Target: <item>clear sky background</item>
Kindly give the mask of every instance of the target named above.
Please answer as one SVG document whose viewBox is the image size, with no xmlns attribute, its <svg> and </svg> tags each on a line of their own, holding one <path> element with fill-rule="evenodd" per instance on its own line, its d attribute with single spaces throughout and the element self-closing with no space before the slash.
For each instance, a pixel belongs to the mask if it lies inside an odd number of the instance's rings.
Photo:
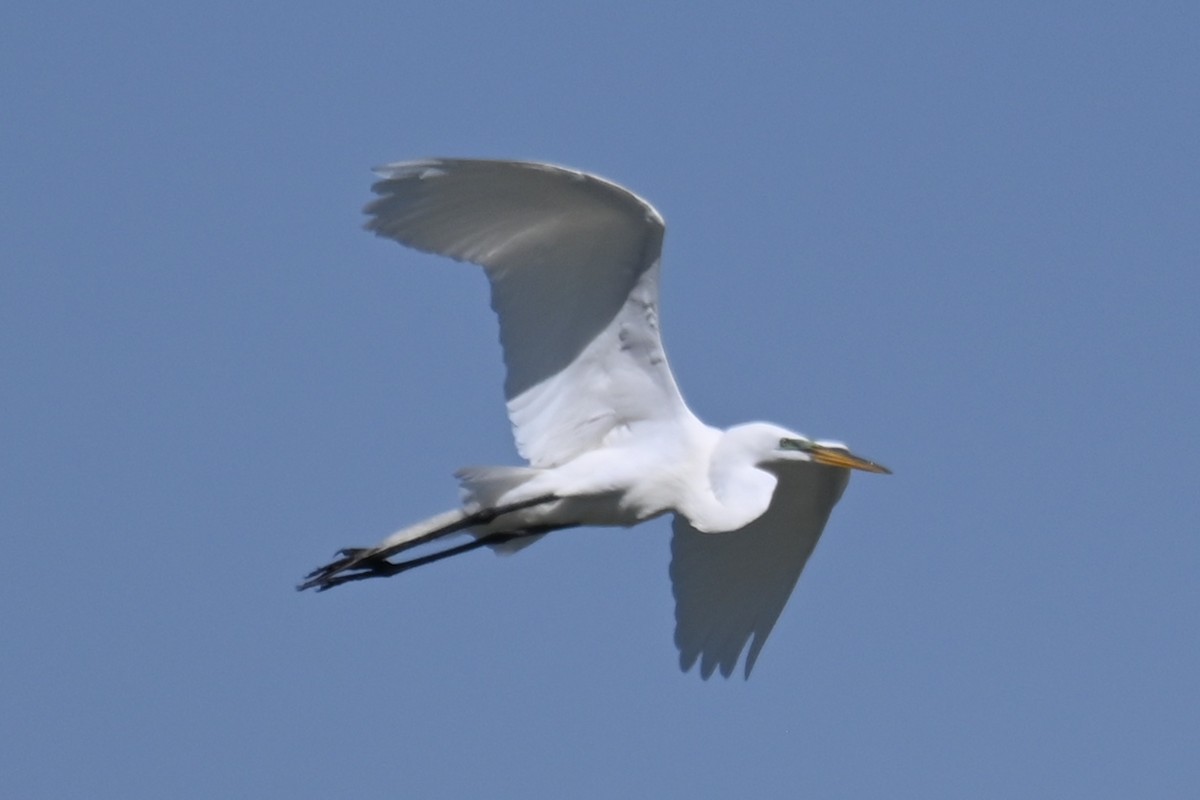
<svg viewBox="0 0 1200 800">
<path fill-rule="evenodd" d="M 0 501 L 5 567 L 0 586 L 0 795 L 12 798 L 419 797 L 1194 797 L 1200 782 L 1200 526 L 1196 459 L 1200 428 L 1200 5 L 1171 3 L 685 4 L 212 2 L 201 4 L 8 2 L 0 14 Z M 395 579 L 302 596 L 292 586 L 342 545 L 363 544 L 456 503 L 455 467 L 516 461 L 503 408 L 496 328 L 478 270 L 405 250 L 359 230 L 375 163 L 434 155 L 531 158 L 593 170 L 647 196 L 667 218 L 663 313 L 666 346 L 688 403 L 713 425 L 763 419 L 849 444 L 895 469 L 894 477 L 856 475 L 749 681 L 680 674 L 673 647 L 667 520 L 632 529 L 565 531 L 510 559 L 479 552 Z"/>
</svg>

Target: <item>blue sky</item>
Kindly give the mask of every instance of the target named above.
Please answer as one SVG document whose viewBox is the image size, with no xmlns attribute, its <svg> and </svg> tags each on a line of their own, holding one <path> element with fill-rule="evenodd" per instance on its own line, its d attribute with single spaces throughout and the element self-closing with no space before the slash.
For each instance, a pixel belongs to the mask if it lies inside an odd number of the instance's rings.
<svg viewBox="0 0 1200 800">
<path fill-rule="evenodd" d="M 1021 797 L 1187 797 L 1200 785 L 1199 517 L 1196 484 L 1200 267 L 1200 13 L 1194 3 L 793 4 L 749 9 L 723 4 L 210 3 L 198 6 L 12 2 L 0 23 L 0 197 L 0 431 L 6 578 L 0 582 L 0 794 L 7 797 Z M 452 470 L 467 463 L 514 463 L 485 281 L 474 269 L 406 251 L 359 230 L 374 163 L 434 155 L 530 158 L 568 164 L 618 180 L 653 201 L 668 220 L 662 324 L 675 373 L 693 410 L 715 425 L 761 418 L 850 444 L 897 474 L 855 477 L 749 681 L 703 680 L 676 669 L 665 519 L 632 530 L 565 531 L 510 559 L 480 554 L 318 596 L 292 592 L 296 580 L 342 545 L 364 544 L 456 502 Z"/>
</svg>

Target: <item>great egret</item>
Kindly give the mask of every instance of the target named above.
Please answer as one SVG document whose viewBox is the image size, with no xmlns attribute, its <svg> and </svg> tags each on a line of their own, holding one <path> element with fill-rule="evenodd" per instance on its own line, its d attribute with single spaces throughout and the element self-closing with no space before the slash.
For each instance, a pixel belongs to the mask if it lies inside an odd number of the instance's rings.
<svg viewBox="0 0 1200 800">
<path fill-rule="evenodd" d="M 630 526 L 666 513 L 674 513 L 671 574 L 676 605 L 675 640 L 684 672 L 697 662 L 706 680 L 717 668 L 727 678 L 753 635 L 744 663 L 747 678 L 853 469 L 886 474 L 887 468 L 855 455 L 839 442 L 815 440 L 773 424 L 757 422 L 720 430 L 702 423 L 686 406 L 667 363 L 659 333 L 658 286 L 664 220 L 649 203 L 619 185 L 589 174 L 547 164 L 509 161 L 435 159 L 392 164 L 378 169 L 365 228 L 407 246 L 482 266 L 490 282 L 506 367 L 505 396 L 518 450 L 530 465 L 474 467 L 459 470 L 462 506 L 395 533 L 374 547 L 342 550 L 338 559 L 312 572 L 298 588 L 324 590 L 350 581 L 391 575 L 485 545 L 514 550 L 551 531 L 578 526 Z M 394 555 L 458 531 L 475 537 L 464 544 L 399 563 L 388 560 Z"/>
</svg>

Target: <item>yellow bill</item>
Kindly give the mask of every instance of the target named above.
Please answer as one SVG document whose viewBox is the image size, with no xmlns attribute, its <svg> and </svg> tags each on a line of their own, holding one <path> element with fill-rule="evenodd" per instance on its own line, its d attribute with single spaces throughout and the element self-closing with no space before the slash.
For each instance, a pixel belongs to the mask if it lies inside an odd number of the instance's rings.
<svg viewBox="0 0 1200 800">
<path fill-rule="evenodd" d="M 874 473 L 891 474 L 891 470 L 875 462 L 857 456 L 844 449 L 828 447 L 814 443 L 809 450 L 813 462 L 829 466 L 861 470 Z"/>
</svg>

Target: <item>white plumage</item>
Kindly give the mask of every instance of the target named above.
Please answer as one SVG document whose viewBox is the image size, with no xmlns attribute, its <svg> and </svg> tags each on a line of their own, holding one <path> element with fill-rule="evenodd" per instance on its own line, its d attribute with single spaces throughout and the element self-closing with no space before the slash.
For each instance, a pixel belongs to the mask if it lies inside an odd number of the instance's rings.
<svg viewBox="0 0 1200 800">
<path fill-rule="evenodd" d="M 722 431 L 703 424 L 685 405 L 667 363 L 659 331 L 658 281 L 664 224 L 656 209 L 624 188 L 597 177 L 551 165 L 524 162 L 438 159 L 394 164 L 378 169 L 377 199 L 367 206 L 369 230 L 414 248 L 481 265 L 490 281 L 506 368 L 505 395 L 518 449 L 529 467 L 472 467 L 459 472 L 464 506 L 393 534 L 376 547 L 343 551 L 343 557 L 311 573 L 301 588 L 327 589 L 348 581 L 389 575 L 483 545 L 518 547 L 552 530 L 581 525 L 630 525 L 666 513 L 674 513 L 671 573 L 676 603 L 676 641 L 685 671 L 699 660 L 702 675 L 730 674 L 752 636 L 744 667 L 747 677 L 846 483 L 850 467 L 884 473 L 884 467 L 853 455 L 839 442 L 818 442 L 768 423 L 751 423 Z M 458 531 L 472 533 L 472 542 L 398 564 L 389 556 Z"/>
</svg>

